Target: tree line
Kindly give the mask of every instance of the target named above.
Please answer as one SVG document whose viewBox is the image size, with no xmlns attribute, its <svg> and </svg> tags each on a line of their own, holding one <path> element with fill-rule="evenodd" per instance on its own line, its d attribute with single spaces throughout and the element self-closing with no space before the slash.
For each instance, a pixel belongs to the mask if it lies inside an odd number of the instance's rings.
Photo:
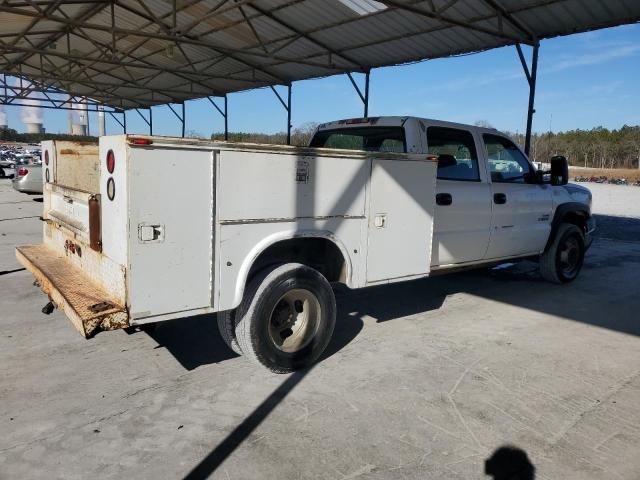
<svg viewBox="0 0 640 480">
<path fill-rule="evenodd" d="M 530 157 L 535 162 L 545 162 L 554 155 L 564 155 L 568 160 L 570 165 L 589 168 L 618 168 L 635 169 L 639 168 L 640 150 L 640 126 L 625 126 L 621 128 L 610 130 L 603 127 L 599 127 L 588 130 L 574 130 L 563 132 L 537 133 L 532 135 Z M 524 134 L 519 134 L 510 134 L 520 145 L 524 145 Z"/>
<path fill-rule="evenodd" d="M 531 139 L 531 160 L 535 162 L 546 162 L 554 155 L 564 155 L 568 160 L 570 165 L 591 168 L 623 168 L 627 169 L 638 168 L 640 156 L 640 126 L 625 126 L 621 128 L 612 130 L 602 127 L 597 127 L 590 130 L 573 130 L 564 132 L 534 133 Z M 282 144 L 286 143 L 286 133 L 282 132 L 271 134 L 242 132 L 230 133 L 228 141 L 237 142 Z M 294 145 L 307 146 L 317 127 L 316 123 L 308 123 L 292 130 L 291 143 Z M 525 138 L 524 134 L 506 132 L 524 149 Z M 211 138 L 217 140 L 224 140 L 224 133 L 214 133 Z M 481 126 L 489 126 L 485 121 Z"/>
<path fill-rule="evenodd" d="M 76 141 L 97 142 L 99 137 L 87 136 L 83 136 L 67 134 L 37 133 L 18 133 L 15 129 L 7 128 L 0 128 L 0 141 L 6 141 L 26 143 L 39 143 L 44 140 L 57 140 Z"/>
<path fill-rule="evenodd" d="M 570 165 L 591 168 L 624 168 L 628 169 L 639 168 L 640 150 L 640 126 L 626 126 L 612 130 L 602 127 L 598 127 L 588 130 L 574 130 L 563 132 L 533 133 L 531 141 L 531 159 L 535 162 L 545 162 L 554 155 L 564 155 L 568 160 Z M 66 134 L 42 134 L 20 133 L 13 129 L 0 129 L 0 140 L 33 143 L 51 139 L 78 141 L 98 141 L 97 137 L 77 136 Z M 229 141 L 234 142 L 286 144 L 286 131 L 271 134 L 251 132 L 229 132 Z M 291 144 L 301 146 L 308 145 L 317 127 L 317 123 L 309 122 L 293 129 L 291 135 Z M 524 135 L 520 133 L 510 133 L 511 137 L 522 146 L 524 145 Z M 224 133 L 218 132 L 211 135 L 211 139 L 224 140 Z M 485 126 L 486 122 L 477 122 Z"/>
</svg>

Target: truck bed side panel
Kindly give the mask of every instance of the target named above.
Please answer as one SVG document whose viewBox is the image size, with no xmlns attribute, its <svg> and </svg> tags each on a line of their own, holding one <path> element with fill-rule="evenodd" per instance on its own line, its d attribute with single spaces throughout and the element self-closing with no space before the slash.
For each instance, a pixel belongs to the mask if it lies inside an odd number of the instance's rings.
<svg viewBox="0 0 640 480">
<path fill-rule="evenodd" d="M 369 222 L 369 237 L 367 257 L 367 283 L 398 280 L 416 276 L 425 275 L 430 271 L 435 194 L 436 163 L 429 161 L 400 161 L 374 159 L 372 168 Z"/>
<path fill-rule="evenodd" d="M 248 272 L 255 258 L 268 247 L 280 241 L 296 237 L 323 237 L 335 243 L 341 251 L 347 263 L 347 285 L 354 288 L 364 287 L 365 253 L 362 246 L 366 241 L 366 218 L 342 218 L 335 217 L 327 219 L 302 219 L 294 222 L 246 223 L 222 225 L 220 229 L 220 253 L 218 290 L 219 296 L 218 306 L 221 311 L 237 307 L 241 301 L 244 287 Z"/>
<path fill-rule="evenodd" d="M 253 154 L 237 151 L 222 151 L 218 199 L 222 199 L 219 205 L 219 221 L 228 221 L 307 218 L 335 216 L 363 216 L 365 208 L 365 190 L 370 168 L 370 160 L 339 158 L 326 156 L 318 157 L 300 155 L 259 153 Z"/>
<path fill-rule="evenodd" d="M 183 149 L 178 151 L 164 148 L 140 148 L 130 147 L 129 152 L 129 249 L 128 278 L 129 306 L 131 318 L 136 319 L 212 306 L 212 280 L 213 258 L 212 252 L 213 236 L 213 151 Z"/>
</svg>

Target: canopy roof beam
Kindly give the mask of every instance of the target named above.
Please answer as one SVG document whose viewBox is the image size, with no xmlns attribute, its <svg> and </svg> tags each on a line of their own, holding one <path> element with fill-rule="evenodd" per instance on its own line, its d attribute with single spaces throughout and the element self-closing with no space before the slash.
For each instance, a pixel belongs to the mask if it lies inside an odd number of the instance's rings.
<svg viewBox="0 0 640 480">
<path fill-rule="evenodd" d="M 367 73 L 373 68 L 482 51 L 506 45 L 526 44 L 536 47 L 541 39 L 640 21 L 640 3 L 623 0 L 568 2 L 564 0 L 477 0 L 379 0 L 365 8 L 346 1 L 283 0 L 279 1 L 237 0 L 0 0 L 3 28 L 0 34 L 0 72 L 39 81 L 41 88 L 53 87 L 122 108 L 144 108 L 169 102 L 174 103 L 266 86 L 289 85 L 294 81 L 337 74 Z M 368 93 L 359 80 L 358 92 L 368 115 Z M 532 72 L 527 71 L 527 81 L 532 84 Z M 329 7 L 331 15 L 322 14 Z"/>
<path fill-rule="evenodd" d="M 407 11 L 428 18 L 433 19 L 452 26 L 461 27 L 473 31 L 517 43 L 529 43 L 530 40 L 518 37 L 496 30 L 480 26 L 472 22 L 466 22 L 447 17 L 435 10 L 430 11 L 415 5 L 395 0 L 377 0 L 381 3 L 389 7 Z"/>
</svg>

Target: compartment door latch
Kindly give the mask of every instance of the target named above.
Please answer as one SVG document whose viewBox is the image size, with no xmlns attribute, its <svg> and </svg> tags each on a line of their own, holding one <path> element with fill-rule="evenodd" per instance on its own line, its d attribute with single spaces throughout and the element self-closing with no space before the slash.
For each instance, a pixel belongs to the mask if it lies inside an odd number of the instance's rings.
<svg viewBox="0 0 640 480">
<path fill-rule="evenodd" d="M 140 243 L 159 243 L 164 241 L 164 225 L 142 223 L 138 225 L 138 235 Z"/>
</svg>

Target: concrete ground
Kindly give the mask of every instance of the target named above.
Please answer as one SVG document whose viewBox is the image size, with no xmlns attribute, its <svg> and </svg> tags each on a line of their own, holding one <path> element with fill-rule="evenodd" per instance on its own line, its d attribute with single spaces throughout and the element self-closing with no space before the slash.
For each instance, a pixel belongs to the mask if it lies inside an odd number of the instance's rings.
<svg viewBox="0 0 640 480">
<path fill-rule="evenodd" d="M 564 287 L 541 282 L 534 264 L 524 263 L 511 269 L 466 273 L 339 294 L 338 330 L 327 355 L 314 369 L 286 376 L 270 374 L 225 350 L 212 318 L 199 317 L 160 324 L 154 332 L 105 332 L 85 341 L 58 310 L 47 317 L 39 312 L 47 300 L 15 260 L 13 246 L 40 241 L 39 198 L 12 192 L 8 179 L 0 183 L 0 479 L 122 479 L 216 478 L 225 479 L 277 478 L 282 479 L 484 479 L 485 461 L 493 455 L 489 468 L 500 469 L 521 457 L 500 447 L 511 445 L 525 451 L 539 479 L 640 479 L 640 188 L 594 185 L 594 205 L 602 227 L 578 281 Z"/>
</svg>

